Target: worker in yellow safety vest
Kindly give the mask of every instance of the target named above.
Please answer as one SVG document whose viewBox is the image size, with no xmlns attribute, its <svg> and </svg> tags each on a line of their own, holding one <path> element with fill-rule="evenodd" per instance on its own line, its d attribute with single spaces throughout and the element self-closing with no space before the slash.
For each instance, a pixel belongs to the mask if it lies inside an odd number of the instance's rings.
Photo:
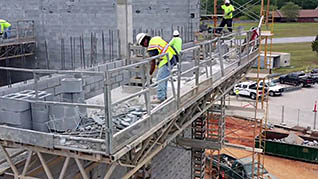
<svg viewBox="0 0 318 179">
<path fill-rule="evenodd" d="M 177 54 L 176 57 L 178 62 L 179 60 L 179 55 L 182 49 L 182 40 L 180 36 L 180 34 L 178 30 L 175 30 L 173 33 L 173 37 L 170 41 L 169 44 L 174 50 Z"/>
<path fill-rule="evenodd" d="M 163 80 L 169 76 L 170 76 L 170 71 L 168 63 L 170 62 L 171 67 L 172 67 L 178 63 L 176 56 L 177 54 L 171 46 L 164 40 L 160 37 L 159 36 L 151 37 L 150 35 L 143 33 L 139 33 L 136 37 L 137 43 L 142 46 L 147 48 L 147 53 L 148 51 L 149 56 L 154 56 L 163 54 L 167 53 L 169 57 L 165 56 L 161 57 L 161 58 L 158 64 L 158 68 L 159 68 L 157 76 L 157 81 Z M 163 81 L 158 83 L 157 90 L 157 98 L 153 100 L 152 99 L 152 103 L 160 103 L 167 99 L 167 83 L 168 85 L 167 79 Z M 154 73 L 156 65 L 155 60 L 150 61 L 150 76 Z"/>
<path fill-rule="evenodd" d="M 225 0 L 225 4 L 221 6 L 222 10 L 223 8 L 224 14 L 223 18 L 219 27 L 216 31 L 218 33 L 220 33 L 223 29 L 226 24 L 229 31 L 230 32 L 232 32 L 232 26 L 233 12 L 235 11 L 234 6 L 230 4 L 230 0 Z"/>
<path fill-rule="evenodd" d="M 173 38 L 170 40 L 169 45 L 174 48 L 175 52 L 176 51 L 179 55 L 182 49 L 182 40 L 180 36 L 180 34 L 178 30 L 175 30 L 173 33 Z"/>
<path fill-rule="evenodd" d="M 11 24 L 5 20 L 1 19 L 0 20 L 0 24 L 1 28 L 0 31 L 0 35 L 3 35 L 4 40 L 5 39 L 10 37 L 11 28 Z"/>
</svg>

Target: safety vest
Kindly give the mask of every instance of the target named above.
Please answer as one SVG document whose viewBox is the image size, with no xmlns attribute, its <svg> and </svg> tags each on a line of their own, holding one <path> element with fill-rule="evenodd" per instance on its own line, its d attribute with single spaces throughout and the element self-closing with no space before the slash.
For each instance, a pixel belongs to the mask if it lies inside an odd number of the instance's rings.
<svg viewBox="0 0 318 179">
<path fill-rule="evenodd" d="M 177 55 L 167 42 L 162 39 L 161 37 L 157 36 L 150 39 L 149 45 L 147 50 L 152 50 L 157 49 L 159 53 L 159 55 L 163 54 L 168 53 L 169 59 L 169 61 L 172 59 L 173 55 Z M 158 67 L 160 68 L 166 64 L 168 63 L 168 60 L 166 56 L 162 57 L 161 59 Z"/>
<path fill-rule="evenodd" d="M 0 24 L 1 28 L 0 32 L 3 33 L 5 29 L 6 29 L 12 25 L 5 20 L 1 19 L 0 20 Z"/>
<path fill-rule="evenodd" d="M 182 49 L 182 39 L 179 37 L 176 37 L 172 38 L 172 39 L 169 43 L 169 45 L 174 47 L 176 49 L 177 53 L 181 53 L 180 52 Z"/>
<path fill-rule="evenodd" d="M 232 12 L 234 11 L 234 7 L 232 5 L 226 6 L 227 5 L 222 5 L 221 7 L 224 11 L 224 19 L 232 19 L 233 17 L 233 13 Z"/>
</svg>

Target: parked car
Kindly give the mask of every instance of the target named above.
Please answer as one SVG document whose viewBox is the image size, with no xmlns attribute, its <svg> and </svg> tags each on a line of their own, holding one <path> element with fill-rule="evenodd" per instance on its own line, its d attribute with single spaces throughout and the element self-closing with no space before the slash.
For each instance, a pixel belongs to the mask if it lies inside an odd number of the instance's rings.
<svg viewBox="0 0 318 179">
<path fill-rule="evenodd" d="M 253 166 L 251 157 L 241 158 L 243 159 L 237 159 L 232 156 L 225 154 L 221 154 L 220 157 L 220 165 L 219 162 L 218 155 L 213 155 L 212 159 L 210 157 L 207 157 L 207 161 L 206 167 L 207 165 L 208 167 L 212 160 L 212 168 L 211 172 L 212 178 L 216 178 L 237 179 L 253 179 L 257 177 L 258 170 L 258 166 L 257 162 L 254 163 L 255 167 L 254 168 L 254 176 L 252 176 L 252 170 Z M 263 175 L 262 179 L 274 179 L 276 178 L 272 175 L 260 164 L 260 167 L 259 172 Z M 220 166 L 220 173 L 218 170 L 218 163 Z"/>
<path fill-rule="evenodd" d="M 318 68 L 314 69 L 311 71 L 311 74 L 318 74 Z"/>
<path fill-rule="evenodd" d="M 254 100 L 257 98 L 257 84 L 255 82 L 251 81 L 248 82 L 243 82 L 236 85 L 234 87 L 230 92 L 230 95 L 235 95 L 237 91 L 238 93 L 238 95 L 249 97 Z M 263 92 L 263 88 L 261 87 L 259 87 L 259 91 L 258 92 L 259 98 L 261 97 Z M 265 88 L 264 92 L 264 97 L 265 97 L 267 93 L 267 89 Z"/>
<path fill-rule="evenodd" d="M 269 96 L 282 95 L 282 94 L 284 90 L 284 88 L 282 86 L 278 85 L 275 83 L 271 81 L 266 80 L 265 83 L 266 85 L 265 86 L 268 91 L 268 94 Z M 263 84 L 263 81 L 262 80 L 259 84 L 262 88 Z"/>
<path fill-rule="evenodd" d="M 313 73 L 309 74 L 309 75 L 315 83 L 318 83 L 318 73 Z"/>
<path fill-rule="evenodd" d="M 300 72 L 294 72 L 296 73 L 292 73 L 285 75 L 283 75 L 279 77 L 279 82 L 282 84 L 289 84 L 298 86 L 300 85 L 305 86 L 309 86 L 315 83 L 315 80 L 311 78 L 312 77 L 304 73 Z"/>
</svg>

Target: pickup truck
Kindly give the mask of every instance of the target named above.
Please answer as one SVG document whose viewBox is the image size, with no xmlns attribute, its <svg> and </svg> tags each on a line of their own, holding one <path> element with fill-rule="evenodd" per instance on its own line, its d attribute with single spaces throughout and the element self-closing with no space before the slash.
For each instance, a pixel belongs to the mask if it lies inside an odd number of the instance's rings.
<svg viewBox="0 0 318 179">
<path fill-rule="evenodd" d="M 315 81 L 311 76 L 301 72 L 294 72 L 296 73 L 292 73 L 285 75 L 283 75 L 279 77 L 279 82 L 282 84 L 290 84 L 298 86 L 300 85 L 305 86 L 309 86 L 315 83 Z"/>
<path fill-rule="evenodd" d="M 206 167 L 211 166 L 211 161 L 212 163 L 212 169 L 210 173 L 211 177 L 211 178 L 216 179 L 214 178 L 225 179 L 252 179 L 257 178 L 258 168 L 257 169 L 258 165 L 256 161 L 255 163 L 254 172 L 254 178 L 252 175 L 252 161 L 251 157 L 241 158 L 243 159 L 237 159 L 229 155 L 225 154 L 221 154 L 220 157 L 220 166 L 218 167 L 218 155 L 213 155 L 212 157 L 212 161 L 210 157 L 207 157 L 206 162 Z M 261 164 L 260 167 L 261 167 L 259 171 L 264 176 L 260 178 L 267 179 L 275 179 L 275 177 L 270 174 Z M 220 167 L 220 171 L 219 173 L 218 169 Z"/>
<path fill-rule="evenodd" d="M 253 100 L 255 100 L 257 96 L 257 85 L 256 83 L 252 81 L 247 81 L 249 82 L 243 82 L 235 85 L 233 89 L 229 93 L 230 95 L 234 95 L 238 93 L 238 95 L 249 97 Z M 263 92 L 263 88 L 261 87 L 259 87 L 259 91 L 258 92 L 259 98 L 261 98 Z M 264 96 L 266 96 L 267 92 L 267 91 L 266 87 L 264 91 L 265 91 Z"/>
<path fill-rule="evenodd" d="M 282 95 L 282 94 L 284 90 L 284 88 L 282 86 L 278 85 L 277 84 L 272 82 L 273 81 L 267 81 L 266 79 L 265 84 L 265 86 L 268 91 L 268 94 L 269 96 Z M 262 80 L 259 84 L 260 87 L 263 87 L 263 82 Z"/>
</svg>

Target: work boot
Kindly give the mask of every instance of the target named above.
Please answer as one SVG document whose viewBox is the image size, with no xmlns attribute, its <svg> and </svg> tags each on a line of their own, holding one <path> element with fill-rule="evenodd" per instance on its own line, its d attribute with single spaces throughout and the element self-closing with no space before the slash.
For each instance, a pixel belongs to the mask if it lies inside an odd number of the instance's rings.
<svg viewBox="0 0 318 179">
<path fill-rule="evenodd" d="M 159 104 L 163 102 L 165 100 L 161 100 L 157 98 L 154 99 L 150 102 L 153 104 Z"/>
<path fill-rule="evenodd" d="M 161 100 L 156 97 L 154 97 L 151 101 L 152 104 L 159 104 L 166 100 L 168 98 L 166 97 L 162 100 Z"/>
</svg>

